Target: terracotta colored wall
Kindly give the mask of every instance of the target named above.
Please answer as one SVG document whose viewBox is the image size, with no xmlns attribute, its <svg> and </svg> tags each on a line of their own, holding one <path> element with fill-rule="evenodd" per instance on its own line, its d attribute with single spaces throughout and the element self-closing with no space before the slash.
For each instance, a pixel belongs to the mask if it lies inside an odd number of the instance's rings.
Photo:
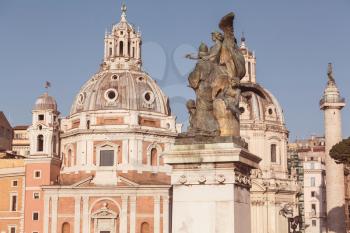
<svg viewBox="0 0 350 233">
<path fill-rule="evenodd" d="M 23 182 L 24 176 L 14 176 L 12 177 L 0 177 L 0 185 L 1 189 L 0 196 L 0 232 L 4 231 L 8 233 L 8 226 L 15 226 L 18 232 L 20 226 L 21 216 L 20 212 L 23 207 L 22 203 L 23 195 Z M 11 193 L 17 193 L 17 211 L 11 211 L 11 203 L 10 199 L 11 197 Z M 17 187 L 12 187 L 12 181 L 17 179 Z M 1 219 L 6 217 L 7 218 L 11 217 L 12 218 L 18 218 L 16 219 Z"/>
</svg>

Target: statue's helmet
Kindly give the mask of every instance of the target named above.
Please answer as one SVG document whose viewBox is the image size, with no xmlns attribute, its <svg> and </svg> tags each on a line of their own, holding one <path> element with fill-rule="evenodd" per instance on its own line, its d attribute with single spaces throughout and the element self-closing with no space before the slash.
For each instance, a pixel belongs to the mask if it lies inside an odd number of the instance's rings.
<svg viewBox="0 0 350 233">
<path fill-rule="evenodd" d="M 199 47 L 198 52 L 199 50 L 199 57 L 202 57 L 208 55 L 209 50 L 207 45 L 206 44 L 202 42 Z"/>
</svg>

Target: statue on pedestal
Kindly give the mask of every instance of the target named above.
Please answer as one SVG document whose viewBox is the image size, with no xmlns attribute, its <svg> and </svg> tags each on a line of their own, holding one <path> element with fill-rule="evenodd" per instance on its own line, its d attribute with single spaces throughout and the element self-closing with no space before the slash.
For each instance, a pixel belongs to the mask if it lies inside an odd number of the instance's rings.
<svg viewBox="0 0 350 233">
<path fill-rule="evenodd" d="M 239 117 L 240 113 L 239 109 L 240 87 L 240 80 L 245 76 L 245 62 L 244 57 L 237 44 L 234 34 L 233 26 L 234 14 L 231 12 L 222 18 L 219 24 L 220 29 L 225 33 L 215 32 L 212 33 L 212 39 L 215 44 L 210 49 L 203 43 L 200 45 L 198 55 L 196 56 L 190 54 L 185 57 L 198 60 L 195 68 L 188 77 L 189 85 L 196 93 L 196 100 L 189 100 L 186 105 L 190 115 L 190 124 L 187 135 L 192 136 L 198 135 L 203 136 L 239 136 Z"/>
</svg>

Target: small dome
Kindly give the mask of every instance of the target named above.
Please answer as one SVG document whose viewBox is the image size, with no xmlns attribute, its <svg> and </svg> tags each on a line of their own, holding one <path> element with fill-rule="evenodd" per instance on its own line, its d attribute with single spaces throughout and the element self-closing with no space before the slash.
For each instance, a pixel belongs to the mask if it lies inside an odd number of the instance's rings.
<svg viewBox="0 0 350 233">
<path fill-rule="evenodd" d="M 45 93 L 39 97 L 38 98 L 35 103 L 33 110 L 50 110 L 57 111 L 57 104 L 54 98 L 53 97 L 48 95 L 48 93 Z"/>
<path fill-rule="evenodd" d="M 282 108 L 276 98 L 266 89 L 262 87 L 258 84 L 248 83 L 242 83 L 242 92 L 240 105 L 240 109 L 242 113 L 241 116 L 241 120 L 247 120 L 262 121 L 266 121 L 278 123 L 284 125 L 285 121 Z"/>
<path fill-rule="evenodd" d="M 165 115 L 170 115 L 170 110 L 168 107 L 168 99 L 161 90 L 154 80 L 146 73 L 142 71 L 118 70 L 109 70 L 107 71 L 102 71 L 93 76 L 90 80 L 85 83 L 79 92 L 75 99 L 71 109 L 71 115 L 85 111 L 108 110 L 130 110 L 159 113 Z"/>
</svg>

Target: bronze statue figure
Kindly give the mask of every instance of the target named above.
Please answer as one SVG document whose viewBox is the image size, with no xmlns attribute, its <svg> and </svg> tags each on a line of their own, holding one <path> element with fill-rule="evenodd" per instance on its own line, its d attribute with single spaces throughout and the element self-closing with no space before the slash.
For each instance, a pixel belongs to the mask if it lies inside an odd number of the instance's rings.
<svg viewBox="0 0 350 233">
<path fill-rule="evenodd" d="M 188 131 L 188 135 L 217 136 L 239 136 L 239 116 L 240 80 L 245 76 L 245 60 L 237 45 L 234 35 L 233 25 L 234 13 L 229 13 L 220 20 L 219 27 L 225 33 L 215 32 L 211 33 L 214 44 L 208 51 L 208 47 L 202 43 L 199 49 L 198 56 L 190 55 L 186 55 L 186 58 L 198 60 L 195 68 L 190 74 L 188 78 L 190 87 L 196 92 L 196 101 L 192 100 L 188 101 L 187 106 L 190 116 L 190 125 Z"/>
</svg>

